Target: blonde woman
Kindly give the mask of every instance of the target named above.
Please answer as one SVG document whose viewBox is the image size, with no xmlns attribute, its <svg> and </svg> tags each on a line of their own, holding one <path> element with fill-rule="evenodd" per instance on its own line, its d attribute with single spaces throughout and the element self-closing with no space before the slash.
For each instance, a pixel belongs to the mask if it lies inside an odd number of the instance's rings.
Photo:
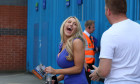
<svg viewBox="0 0 140 84">
<path fill-rule="evenodd" d="M 59 48 L 59 52 L 57 56 L 57 61 L 58 65 L 63 69 L 54 69 L 51 67 L 46 67 L 45 72 L 46 70 L 46 73 L 56 74 L 60 74 L 57 78 L 58 81 L 60 81 L 64 79 L 64 84 L 88 84 L 85 74 L 84 65 L 85 54 L 84 51 L 85 42 L 83 38 L 81 26 L 79 20 L 75 17 L 69 17 L 62 23 L 60 31 L 61 38 L 61 42 Z"/>
</svg>

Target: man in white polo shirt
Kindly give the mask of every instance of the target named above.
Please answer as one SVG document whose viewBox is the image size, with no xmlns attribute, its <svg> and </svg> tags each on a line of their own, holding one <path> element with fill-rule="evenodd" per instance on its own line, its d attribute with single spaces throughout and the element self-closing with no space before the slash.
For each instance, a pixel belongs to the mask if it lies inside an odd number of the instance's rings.
<svg viewBox="0 0 140 84">
<path fill-rule="evenodd" d="M 98 81 L 100 77 L 101 78 L 105 78 L 105 84 L 140 84 L 140 36 L 140 25 L 137 23 L 131 20 L 126 17 L 127 7 L 127 5 L 126 0 L 105 0 L 105 14 L 108 20 L 112 25 L 108 30 L 103 33 L 101 40 L 101 45 L 100 60 L 99 67 L 92 66 L 96 69 L 95 70 L 91 75 L 90 73 L 91 80 Z"/>
</svg>

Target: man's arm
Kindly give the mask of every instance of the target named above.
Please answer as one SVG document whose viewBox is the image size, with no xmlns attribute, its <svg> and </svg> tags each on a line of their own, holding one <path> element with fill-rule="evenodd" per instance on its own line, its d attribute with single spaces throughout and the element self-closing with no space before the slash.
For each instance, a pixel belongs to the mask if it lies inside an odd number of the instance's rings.
<svg viewBox="0 0 140 84">
<path fill-rule="evenodd" d="M 101 77 L 106 78 L 104 77 L 108 76 L 109 72 L 110 74 L 112 60 L 110 59 L 100 58 L 100 62 L 99 67 L 97 73 L 98 71 L 98 75 L 99 73 Z"/>
<path fill-rule="evenodd" d="M 92 67 L 96 69 L 95 70 L 92 74 L 91 73 L 89 77 L 91 77 L 91 80 L 97 81 L 101 78 L 106 78 L 104 77 L 108 76 L 109 72 L 110 74 L 112 60 L 110 59 L 101 58 L 100 60 L 99 67 L 98 68 L 94 66 Z"/>
</svg>

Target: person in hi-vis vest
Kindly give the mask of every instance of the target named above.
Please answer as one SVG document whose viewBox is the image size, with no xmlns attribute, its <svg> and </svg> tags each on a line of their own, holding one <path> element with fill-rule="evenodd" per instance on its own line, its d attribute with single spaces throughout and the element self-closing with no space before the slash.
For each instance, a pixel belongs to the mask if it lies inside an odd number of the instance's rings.
<svg viewBox="0 0 140 84">
<path fill-rule="evenodd" d="M 98 49 L 99 48 L 96 48 L 94 44 L 95 44 L 94 41 L 93 36 L 92 38 L 91 33 L 93 33 L 95 29 L 95 26 L 94 21 L 90 20 L 89 20 L 85 22 L 85 29 L 83 33 L 83 38 L 84 38 L 86 43 L 85 48 L 85 64 L 84 64 L 86 76 L 89 84 L 91 84 L 91 78 L 89 78 L 90 72 L 88 72 L 88 69 L 93 69 L 92 65 L 94 65 L 95 60 L 94 56 L 96 51 L 97 53 Z"/>
</svg>

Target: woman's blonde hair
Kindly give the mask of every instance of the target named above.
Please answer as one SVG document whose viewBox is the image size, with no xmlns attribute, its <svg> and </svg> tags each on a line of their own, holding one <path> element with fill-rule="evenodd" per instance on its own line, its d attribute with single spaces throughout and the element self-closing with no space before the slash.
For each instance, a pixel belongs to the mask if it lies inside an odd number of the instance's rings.
<svg viewBox="0 0 140 84">
<path fill-rule="evenodd" d="M 84 40 L 81 26 L 79 20 L 75 17 L 70 16 L 70 17 L 67 18 L 62 24 L 60 29 L 61 41 L 62 42 L 64 43 L 64 36 L 63 38 L 64 32 L 64 26 L 67 21 L 71 18 L 74 18 L 75 19 L 77 24 L 77 28 L 76 33 L 71 36 L 67 41 L 66 46 L 66 50 L 68 51 L 69 55 L 67 56 L 66 57 L 67 60 L 72 61 L 73 59 L 73 45 L 72 44 L 74 39 L 77 38 L 78 38 L 83 41 L 83 45 L 85 46 L 85 40 Z"/>
</svg>

